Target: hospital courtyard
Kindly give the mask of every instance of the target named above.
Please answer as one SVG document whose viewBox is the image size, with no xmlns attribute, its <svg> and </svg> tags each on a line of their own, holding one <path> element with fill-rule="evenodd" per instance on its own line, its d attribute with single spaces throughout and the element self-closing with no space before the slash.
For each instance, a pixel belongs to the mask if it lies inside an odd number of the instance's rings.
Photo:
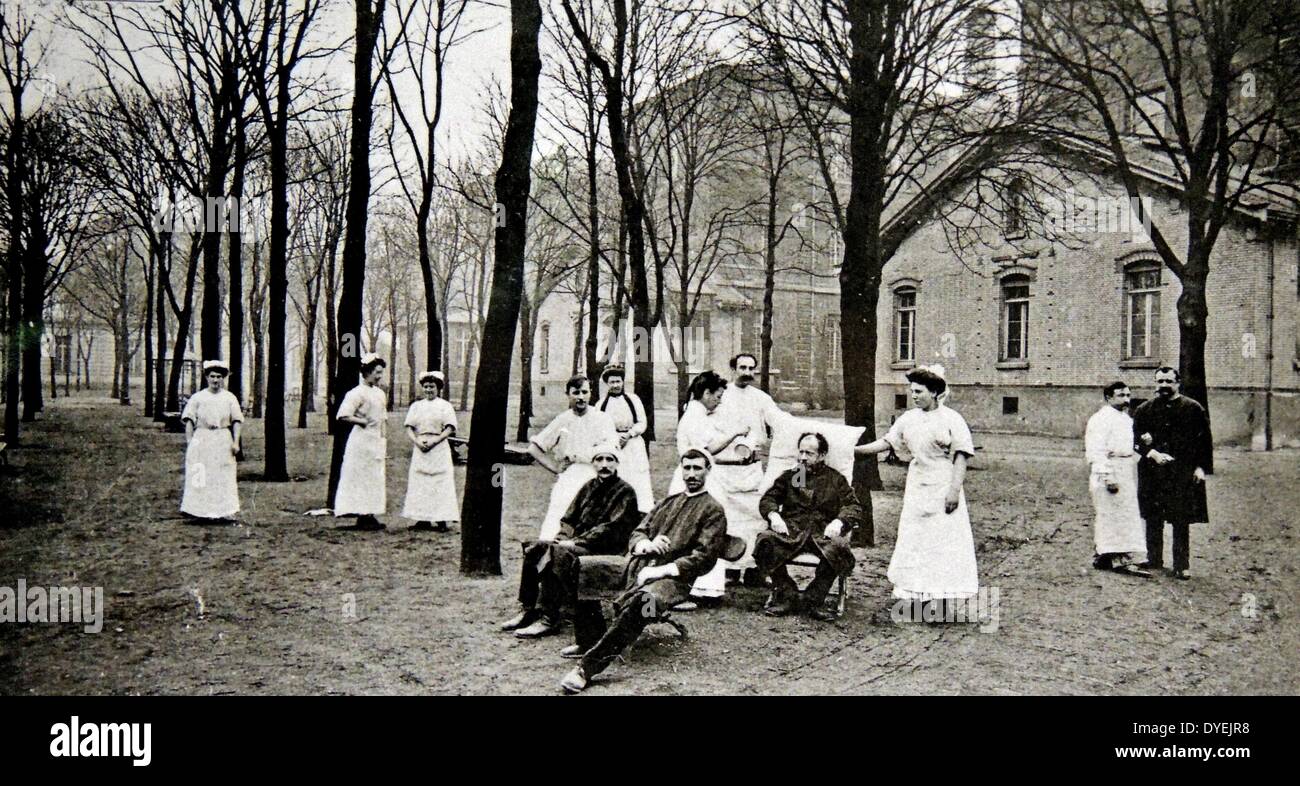
<svg viewBox="0 0 1300 786">
<path fill-rule="evenodd" d="M 0 694 L 552 694 L 570 664 L 556 655 L 572 634 L 522 642 L 496 628 L 515 608 L 521 541 L 536 535 L 553 477 L 537 466 L 508 467 L 500 578 L 461 577 L 458 534 L 414 533 L 396 514 L 404 491 L 409 448 L 402 437 L 389 440 L 387 532 L 337 532 L 340 521 L 303 515 L 324 503 L 330 444 L 318 414 L 308 430 L 289 429 L 290 484 L 261 483 L 261 421 L 248 420 L 239 470 L 243 520 L 237 527 L 187 524 L 177 512 L 184 440 L 107 399 L 74 398 L 53 400 L 0 470 L 0 586 L 103 586 L 105 607 L 102 632 L 86 633 L 77 624 L 0 624 Z M 833 624 L 761 615 L 765 591 L 734 586 L 722 608 L 679 614 L 691 633 L 684 642 L 667 626 L 650 628 L 626 658 L 592 683 L 590 694 L 1215 694 L 1300 692 L 1299 583 L 1297 449 L 1261 453 L 1220 446 L 1208 491 L 1212 524 L 1192 527 L 1192 581 L 1148 580 L 1091 570 L 1092 520 L 1081 440 L 975 432 L 979 450 L 966 481 L 982 586 L 997 589 L 998 606 L 985 624 L 896 624 L 886 576 L 906 468 L 882 465 L 885 491 L 873 494 L 877 546 L 858 550 L 846 615 Z M 656 495 L 663 495 L 673 462 L 671 442 L 651 446 Z M 672 435 L 673 416 L 659 411 L 660 438 Z M 402 414 L 392 413 L 389 432 L 396 434 Z M 465 434 L 470 414 L 458 413 Z"/>
</svg>

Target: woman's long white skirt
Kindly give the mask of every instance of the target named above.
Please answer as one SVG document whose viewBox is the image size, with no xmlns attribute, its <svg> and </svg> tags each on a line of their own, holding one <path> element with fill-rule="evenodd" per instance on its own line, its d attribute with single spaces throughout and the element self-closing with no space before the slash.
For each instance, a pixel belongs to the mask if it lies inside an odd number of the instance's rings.
<svg viewBox="0 0 1300 786">
<path fill-rule="evenodd" d="M 196 429 L 187 447 L 185 459 L 185 478 L 180 510 L 185 513 L 202 518 L 230 518 L 238 514 L 240 507 L 237 485 L 237 465 L 233 452 L 233 435 L 229 429 Z"/>
<path fill-rule="evenodd" d="M 958 507 L 950 515 L 944 512 L 944 498 L 948 487 L 946 483 L 924 485 L 914 482 L 913 472 L 909 470 L 895 548 L 887 572 L 887 577 L 894 584 L 893 597 L 920 600 L 973 597 L 978 592 L 978 578 L 975 551 L 964 491 L 960 494 Z"/>
<path fill-rule="evenodd" d="M 387 440 L 379 435 L 379 430 L 353 426 L 347 441 L 335 498 L 334 512 L 336 516 L 353 515 L 383 515 L 386 511 L 385 465 Z"/>
<path fill-rule="evenodd" d="M 459 520 L 459 510 L 450 445 L 445 440 L 426 453 L 413 446 L 408 478 L 408 484 L 402 516 L 417 521 L 446 522 Z"/>
<path fill-rule="evenodd" d="M 619 477 L 629 483 L 636 493 L 638 510 L 643 513 L 649 512 L 653 507 L 654 501 L 649 461 L 646 445 L 642 437 L 637 436 L 629 439 L 620 452 Z"/>
</svg>

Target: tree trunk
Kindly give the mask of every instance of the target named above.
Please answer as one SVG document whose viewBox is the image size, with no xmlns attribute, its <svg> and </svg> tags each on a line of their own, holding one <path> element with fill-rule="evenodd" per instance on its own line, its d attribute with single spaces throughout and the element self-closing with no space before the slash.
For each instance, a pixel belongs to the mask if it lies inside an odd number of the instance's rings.
<svg viewBox="0 0 1300 786">
<path fill-rule="evenodd" d="M 500 220 L 495 231 L 496 248 L 491 297 L 483 339 L 483 356 L 478 368 L 469 440 L 469 464 L 462 506 L 462 536 L 461 573 L 472 575 L 499 575 L 503 489 L 500 481 L 506 428 L 510 358 L 522 298 L 530 172 L 538 103 L 538 82 L 541 68 L 538 41 L 543 16 L 538 0 L 511 0 L 511 104 L 502 147 L 502 163 L 496 174 L 495 191 Z"/>
<path fill-rule="evenodd" d="M 152 417 L 155 407 L 153 382 L 154 378 L 152 371 L 154 363 L 153 340 L 154 311 L 155 301 L 154 294 L 158 262 L 158 247 L 151 234 L 149 244 L 150 245 L 146 273 L 146 293 L 145 297 L 146 313 L 144 331 L 142 341 L 145 354 L 144 371 L 144 416 Z"/>
<path fill-rule="evenodd" d="M 600 295 L 599 291 L 600 271 L 599 204 L 597 158 L 598 131 L 595 114 L 594 102 L 589 102 L 587 109 L 587 129 L 588 133 L 586 154 L 588 197 L 587 205 L 589 226 L 588 247 L 588 286 L 587 331 L 585 344 L 586 372 L 591 379 L 598 380 L 603 372 L 605 365 L 597 355 L 600 323 L 599 313 Z M 598 384 L 593 381 L 592 386 L 593 404 L 599 395 Z M 590 62 L 587 66 L 587 77 L 590 84 Z"/>
<path fill-rule="evenodd" d="M 366 262 L 366 240 L 371 182 L 369 151 L 373 118 L 373 59 L 379 22 L 383 17 L 386 0 L 360 0 L 355 1 L 354 97 L 351 112 L 350 153 L 350 181 L 346 212 L 346 224 L 342 263 L 342 288 L 338 306 L 337 323 L 339 355 L 336 376 L 331 379 L 329 419 L 335 421 L 338 406 L 347 390 L 357 384 L 360 368 L 358 345 L 362 328 L 364 281 Z M 335 423 L 328 486 L 328 506 L 332 508 L 338 484 L 343 455 L 350 429 L 347 424 Z"/>
<path fill-rule="evenodd" d="M 325 284 L 325 311 L 326 323 L 325 327 L 326 347 L 326 413 L 329 415 L 334 412 L 334 398 L 338 351 L 336 324 L 336 249 L 331 245 L 327 259 L 327 268 Z M 326 416 L 326 434 L 333 434 L 336 426 L 333 416 Z"/>
<path fill-rule="evenodd" d="M 311 408 L 310 403 L 314 395 L 315 357 L 316 307 L 315 302 L 309 302 L 307 309 L 307 321 L 304 331 L 304 346 L 302 366 L 300 381 L 300 398 L 298 412 L 297 427 L 301 429 L 307 428 L 307 415 Z"/>
<path fill-rule="evenodd" d="M 519 309 L 519 326 L 520 332 L 519 343 L 520 370 L 519 409 L 515 442 L 528 442 L 531 419 L 533 414 L 532 389 L 532 369 L 534 332 L 532 303 L 527 299 L 522 297 Z"/>
<path fill-rule="evenodd" d="M 166 339 L 167 335 L 166 320 L 167 309 L 166 294 L 170 281 L 172 246 L 172 237 L 170 233 L 163 233 L 160 238 L 162 255 L 159 259 L 155 309 L 157 325 L 155 336 L 155 364 L 153 370 L 155 400 L 153 407 L 153 418 L 155 422 L 161 422 L 165 419 L 166 405 Z M 91 383 L 87 376 L 87 387 Z"/>
<path fill-rule="evenodd" d="M 22 388 L 23 406 L 22 419 L 25 423 L 34 421 L 37 413 L 43 409 L 43 381 L 41 377 L 41 356 L 44 321 L 45 281 L 48 268 L 48 260 L 45 255 L 46 240 L 37 228 L 25 256 L 26 267 L 22 280 L 24 293 L 23 304 L 23 365 Z"/>
<path fill-rule="evenodd" d="M 864 0 L 849 0 L 848 9 L 851 48 L 849 105 L 850 129 L 851 180 L 844 232 L 844 255 L 840 276 L 841 294 L 842 366 L 844 370 L 845 424 L 864 427 L 862 443 L 875 440 L 875 371 L 877 344 L 877 307 L 883 263 L 880 246 L 880 228 L 884 199 L 883 188 L 887 148 L 881 137 L 882 97 L 887 91 L 871 89 L 892 76 L 875 72 L 882 52 L 890 45 L 885 40 L 885 11 Z M 855 458 L 853 484 L 865 513 L 865 525 L 853 533 L 856 540 L 874 544 L 871 491 L 880 488 L 878 464 L 874 456 Z"/>
<path fill-rule="evenodd" d="M 582 370 L 584 331 L 587 301 L 580 298 L 578 312 L 575 318 L 573 327 L 575 340 L 572 351 L 570 375 L 578 375 Z M 599 391 L 598 378 L 594 376 L 591 380 L 592 396 L 593 400 L 597 399 Z"/>
<path fill-rule="evenodd" d="M 233 230 L 227 233 L 228 256 L 229 346 L 227 361 L 230 371 L 227 381 L 227 389 L 239 399 L 244 402 L 243 379 L 243 350 L 244 328 L 242 267 L 242 243 L 243 197 L 247 160 L 246 137 L 246 123 L 242 118 L 236 121 L 236 129 L 232 197 L 237 210 Z"/>
<path fill-rule="evenodd" d="M 768 184 L 766 225 L 765 230 L 765 253 L 763 306 L 760 345 L 760 387 L 764 392 L 771 393 L 771 361 L 776 258 L 777 245 L 776 228 L 777 202 L 778 198 L 776 181 L 771 177 Z"/>
<path fill-rule="evenodd" d="M 1207 251 L 1203 253 L 1201 244 L 1189 241 L 1189 254 L 1181 278 L 1182 291 L 1176 303 L 1179 326 L 1179 374 L 1181 382 L 1180 392 L 1198 402 L 1205 408 L 1208 425 L 1212 432 L 1205 361 L 1205 350 L 1208 333 L 1208 306 L 1206 298 L 1206 287 L 1209 269 Z M 1210 466 L 1203 468 L 1207 474 L 1213 474 L 1213 460 Z"/>
</svg>

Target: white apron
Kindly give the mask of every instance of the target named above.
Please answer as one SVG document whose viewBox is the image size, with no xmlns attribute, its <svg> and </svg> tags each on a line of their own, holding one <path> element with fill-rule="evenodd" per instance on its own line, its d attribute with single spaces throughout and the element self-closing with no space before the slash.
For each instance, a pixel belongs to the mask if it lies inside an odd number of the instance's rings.
<svg viewBox="0 0 1300 786">
<path fill-rule="evenodd" d="M 625 398 L 604 397 L 596 407 L 611 417 L 619 434 L 632 434 L 619 454 L 619 477 L 629 483 L 636 493 L 638 510 L 644 514 L 653 508 L 654 500 L 649 460 L 646 444 L 641 435 L 646 425 L 644 409 L 635 394 L 627 393 Z"/>
<path fill-rule="evenodd" d="M 383 515 L 386 511 L 385 465 L 386 461 L 386 395 L 379 388 L 362 384 L 349 391 L 339 409 L 339 413 L 378 421 L 377 425 L 368 427 L 353 425 L 346 444 L 334 506 L 334 515 Z"/>
<path fill-rule="evenodd" d="M 920 600 L 973 597 L 978 591 L 977 566 L 972 532 L 964 491 L 960 493 L 958 507 L 950 514 L 944 512 L 945 498 L 953 472 L 952 457 L 958 452 L 974 455 L 973 441 L 964 419 L 956 412 L 940 404 L 935 410 L 910 409 L 897 419 L 884 438 L 897 450 L 911 454 L 895 547 L 886 575 L 894 586 L 893 597 Z"/>
<path fill-rule="evenodd" d="M 240 510 L 237 483 L 237 463 L 232 451 L 233 443 L 232 424 L 243 421 L 238 400 L 232 393 L 224 390 L 216 394 L 205 388 L 191 396 L 181 418 L 194 423 L 195 430 L 186 450 L 184 485 L 180 510 L 196 517 L 218 519 L 234 517 Z"/>
<path fill-rule="evenodd" d="M 1140 562 L 1146 555 L 1145 526 L 1140 514 L 1137 495 L 1137 465 L 1139 458 L 1133 451 L 1132 418 L 1108 405 L 1089 418 L 1085 434 L 1085 452 L 1090 464 L 1089 488 L 1095 511 L 1094 536 L 1096 554 L 1128 553 L 1136 555 Z M 1117 493 L 1110 493 L 1106 487 L 1108 481 L 1113 481 L 1120 487 Z"/>
<path fill-rule="evenodd" d="M 547 512 L 539 533 L 540 540 L 554 540 L 559 533 L 562 517 L 584 484 L 597 476 L 592 462 L 594 451 L 617 440 L 617 432 L 613 420 L 605 413 L 591 407 L 580 417 L 571 410 L 565 410 L 532 439 L 532 443 L 559 459 L 566 459 L 572 463 L 557 476 L 551 494 Z"/>
<path fill-rule="evenodd" d="M 451 446 L 446 439 L 427 452 L 413 446 L 408 474 L 408 484 L 402 516 L 416 521 L 445 522 L 459 521 L 458 495 L 456 491 Z M 423 399 L 413 402 L 408 412 L 404 425 L 415 429 L 418 436 L 433 437 L 442 433 L 446 425 L 456 426 L 455 414 L 449 402 L 440 398 L 432 400 Z"/>
</svg>

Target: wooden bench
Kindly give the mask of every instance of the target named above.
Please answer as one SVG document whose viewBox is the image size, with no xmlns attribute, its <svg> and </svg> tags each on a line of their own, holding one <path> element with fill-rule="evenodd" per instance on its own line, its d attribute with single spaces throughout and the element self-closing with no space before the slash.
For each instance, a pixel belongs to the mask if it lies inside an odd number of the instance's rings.
<svg viewBox="0 0 1300 786">
<path fill-rule="evenodd" d="M 624 594 L 623 576 L 629 557 L 621 555 L 589 555 L 579 557 L 579 578 L 578 597 L 579 601 L 592 600 L 611 605 Z M 671 609 L 656 609 L 657 614 L 650 624 L 665 624 L 673 628 L 682 640 L 688 638 L 688 629 L 673 616 Z M 741 538 L 728 535 L 722 558 L 732 562 L 742 557 L 746 549 L 746 542 Z"/>
<path fill-rule="evenodd" d="M 163 418 L 164 426 L 164 430 L 169 433 L 183 433 L 185 430 L 182 418 L 182 412 L 178 411 L 174 412 L 164 412 Z"/>
</svg>

